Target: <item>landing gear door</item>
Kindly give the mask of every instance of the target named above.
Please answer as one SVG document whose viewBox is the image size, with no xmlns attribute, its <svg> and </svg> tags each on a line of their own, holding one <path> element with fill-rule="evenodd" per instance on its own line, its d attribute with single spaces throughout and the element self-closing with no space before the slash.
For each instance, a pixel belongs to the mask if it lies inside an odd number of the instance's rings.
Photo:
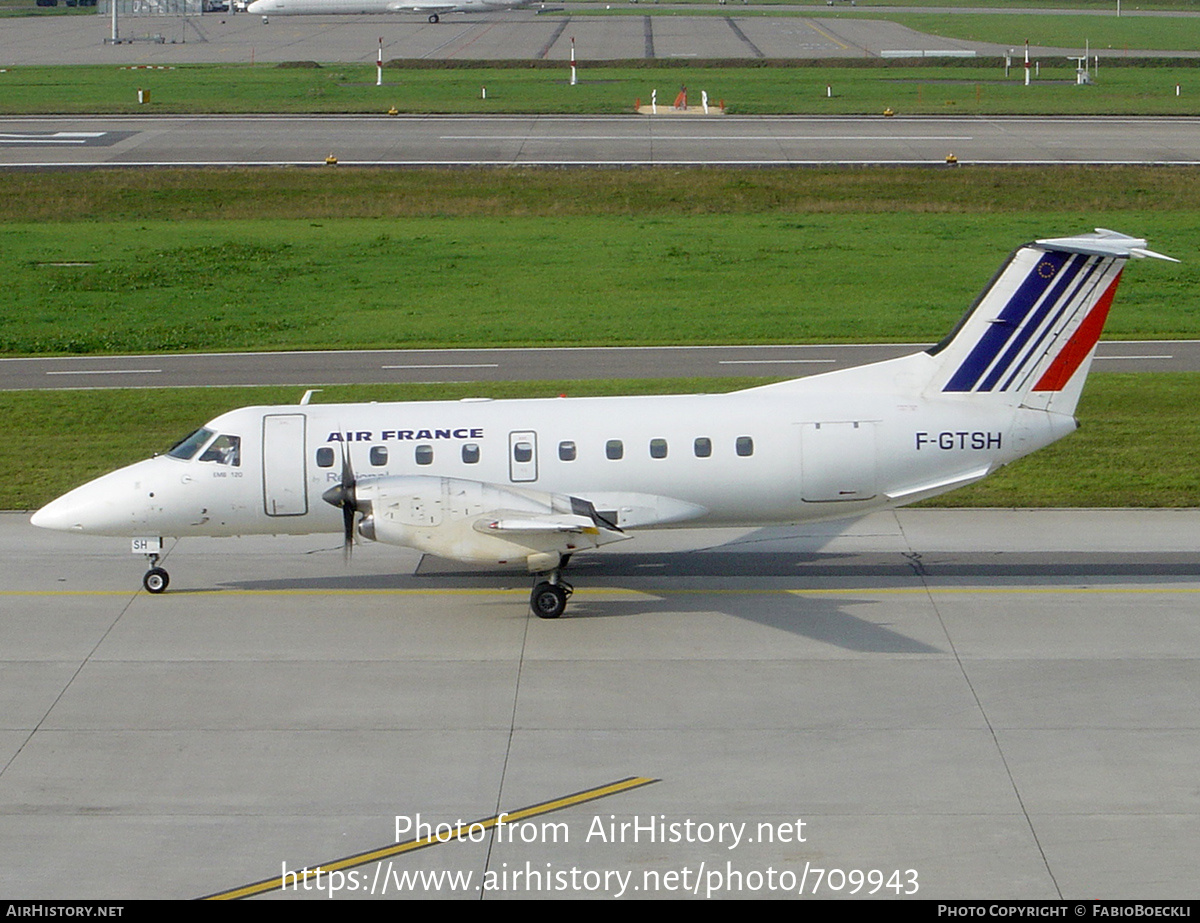
<svg viewBox="0 0 1200 923">
<path fill-rule="evenodd" d="M 538 476 L 537 463 L 537 450 L 536 433 L 530 431 L 510 432 L 509 444 L 510 480 L 515 483 L 536 481 Z"/>
<path fill-rule="evenodd" d="M 263 417 L 263 476 L 264 508 L 267 516 L 292 516 L 305 515 L 308 511 L 306 484 L 305 434 L 307 417 L 303 414 L 271 414 Z"/>
</svg>

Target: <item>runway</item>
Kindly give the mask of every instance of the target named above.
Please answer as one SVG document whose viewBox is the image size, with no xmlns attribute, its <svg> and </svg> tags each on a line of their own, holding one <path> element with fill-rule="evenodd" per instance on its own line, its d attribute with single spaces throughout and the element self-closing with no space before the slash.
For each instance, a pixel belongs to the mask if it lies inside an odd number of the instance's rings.
<svg viewBox="0 0 1200 923">
<path fill-rule="evenodd" d="M 39 532 L 19 514 L 0 514 L 5 617 L 1 622 L 0 891 L 11 898 L 198 898 L 397 843 L 397 816 L 431 825 L 485 819 L 632 777 L 651 783 L 511 822 L 506 828 L 357 866 L 362 880 L 323 878 L 343 896 L 433 894 L 447 898 L 680 896 L 685 878 L 704 896 L 855 896 L 1050 899 L 1194 897 L 1200 796 L 1196 791 L 1200 564 L 1200 512 L 904 511 L 806 535 L 777 530 L 645 534 L 580 564 L 569 617 L 545 623 L 527 615 L 524 574 L 467 574 L 397 549 L 363 545 L 345 567 L 336 537 L 182 541 L 168 553 L 173 588 L 161 598 L 140 592 L 141 564 L 124 542 Z M 653 840 L 649 822 L 674 825 L 678 840 Z M 470 874 L 435 884 L 404 875 Z"/>
<path fill-rule="evenodd" d="M 930 344 L 846 344 L 834 345 L 684 346 L 650 347 L 381 350 L 273 352 L 0 358 L 0 390 L 37 390 L 284 385 L 315 387 L 322 385 L 403 382 L 519 381 L 764 376 L 797 377 L 880 361 L 924 349 Z M 1200 371 L 1200 341 L 1176 340 L 1168 341 L 1104 341 L 1098 347 L 1096 369 L 1115 372 L 1165 372 Z"/>
<path fill-rule="evenodd" d="M 340 166 L 637 166 L 664 165 L 789 166 L 841 164 L 942 165 L 950 152 L 963 164 L 1193 164 L 1200 161 L 1196 140 L 1200 119 L 1025 117 L 952 118 L 816 117 L 795 116 L 682 118 L 674 116 L 379 116 L 38 117 L 0 119 L 0 169 L 181 166 L 318 166 L 326 170 L 325 158 L 333 152 Z"/>
</svg>

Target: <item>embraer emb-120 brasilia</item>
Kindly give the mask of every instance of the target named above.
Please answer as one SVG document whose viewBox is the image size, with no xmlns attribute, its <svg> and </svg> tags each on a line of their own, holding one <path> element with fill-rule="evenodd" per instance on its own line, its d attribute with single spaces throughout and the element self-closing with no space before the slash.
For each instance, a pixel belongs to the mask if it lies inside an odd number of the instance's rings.
<svg viewBox="0 0 1200 923">
<path fill-rule="evenodd" d="M 103 476 L 51 502 L 32 517 L 33 525 L 65 531 L 130 537 L 151 562 L 143 584 L 152 594 L 166 590 L 169 575 L 157 564 L 163 537 L 342 532 L 348 552 L 355 535 L 463 562 L 524 565 L 535 577 L 530 607 L 544 619 L 561 616 L 572 589 L 562 576 L 571 555 L 622 540 L 639 528 L 782 524 L 851 517 L 928 498 L 972 482 L 1076 430 L 1074 410 L 1127 258 L 1164 256 L 1146 250 L 1146 242 L 1100 228 L 1093 234 L 1035 241 L 1016 250 L 952 332 L 934 347 L 905 357 L 726 394 L 247 407 L 222 414 L 165 453 Z"/>
</svg>

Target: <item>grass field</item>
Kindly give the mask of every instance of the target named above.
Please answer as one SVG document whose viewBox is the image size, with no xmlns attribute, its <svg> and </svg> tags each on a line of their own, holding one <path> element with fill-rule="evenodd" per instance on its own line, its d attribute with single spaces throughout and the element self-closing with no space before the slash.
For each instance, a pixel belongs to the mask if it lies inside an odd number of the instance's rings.
<svg viewBox="0 0 1200 923">
<path fill-rule="evenodd" d="M 1075 87 L 1074 71 L 1063 58 L 1044 62 L 1039 79 L 1027 89 L 1019 66 L 1005 79 L 1003 66 L 962 63 L 922 67 L 873 61 L 869 67 L 819 66 L 702 67 L 670 62 L 650 67 L 582 66 L 578 86 L 570 87 L 566 67 L 387 67 L 383 87 L 376 87 L 374 66 L 182 65 L 166 70 L 131 70 L 102 66 L 10 68 L 0 74 L 0 114 L 53 113 L 209 113 L 314 112 L 386 113 L 392 106 L 404 113 L 632 113 L 637 99 L 647 103 L 655 88 L 664 100 L 685 83 L 696 99 L 704 89 L 715 108 L 724 100 L 729 114 L 881 114 L 887 107 L 900 114 L 1087 114 L 1193 115 L 1200 111 L 1200 67 L 1103 67 L 1095 86 Z M 138 104 L 138 89 L 149 91 L 149 104 Z"/>
<path fill-rule="evenodd" d="M 0 313 L 0 345 L 5 353 L 111 353 L 256 349 L 879 341 L 934 342 L 952 326 L 1012 246 L 1036 236 L 1074 232 L 1104 222 L 1183 245 L 1168 249 L 1185 257 L 1200 238 L 1200 215 L 1129 213 L 1086 216 L 1052 212 L 1033 221 L 1022 216 L 714 216 L 676 217 L 324 219 L 319 221 L 182 221 L 109 224 L 101 236 L 91 224 L 5 226 L 0 229 L 0 269 L 9 285 Z M 1189 263 L 1139 265 L 1126 281 L 1107 333 L 1118 338 L 1200 336 L 1199 253 Z"/>
<path fill-rule="evenodd" d="M 1200 167 L 1086 166 L 1061 165 L 1055 168 L 1001 166 L 763 169 L 696 168 L 570 169 L 507 168 L 503 169 L 194 169 L 0 173 L 0 223 L 86 223 L 96 227 L 95 237 L 115 235 L 99 230 L 109 223 L 203 219 L 273 220 L 351 218 L 657 217 L 719 215 L 1030 215 L 1052 206 L 1083 221 L 1091 214 L 1142 212 L 1190 214 L 1200 211 Z"/>
<path fill-rule="evenodd" d="M 1182 264 L 1147 263 L 1127 274 L 1107 335 L 1124 338 L 1200 337 L 1200 221 L 1198 172 L 1130 169 L 982 170 L 646 171 L 282 171 L 264 174 L 253 171 L 0 176 L 0 268 L 9 289 L 0 309 L 0 352 L 19 354 L 381 347 L 938 340 L 954 323 L 1012 247 L 1029 239 L 1104 226 L 1144 235 Z"/>
</svg>

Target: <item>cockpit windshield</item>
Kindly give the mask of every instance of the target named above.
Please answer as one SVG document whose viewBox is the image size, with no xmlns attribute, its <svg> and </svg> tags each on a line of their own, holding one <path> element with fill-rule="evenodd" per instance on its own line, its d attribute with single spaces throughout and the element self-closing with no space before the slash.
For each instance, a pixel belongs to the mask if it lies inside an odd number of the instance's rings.
<svg viewBox="0 0 1200 923">
<path fill-rule="evenodd" d="M 179 442 L 168 451 L 167 455 L 174 458 L 191 461 L 203 448 L 203 453 L 199 456 L 198 461 L 234 467 L 240 467 L 240 437 L 226 434 L 216 435 L 214 431 L 202 427 Z"/>
<path fill-rule="evenodd" d="M 166 454 L 171 457 L 187 460 L 193 458 L 196 454 L 213 436 L 214 432 L 205 428 L 200 428 L 174 445 Z"/>
<path fill-rule="evenodd" d="M 240 466 L 240 437 L 223 434 L 216 438 L 199 458 L 199 462 L 213 462 L 234 467 Z"/>
</svg>

